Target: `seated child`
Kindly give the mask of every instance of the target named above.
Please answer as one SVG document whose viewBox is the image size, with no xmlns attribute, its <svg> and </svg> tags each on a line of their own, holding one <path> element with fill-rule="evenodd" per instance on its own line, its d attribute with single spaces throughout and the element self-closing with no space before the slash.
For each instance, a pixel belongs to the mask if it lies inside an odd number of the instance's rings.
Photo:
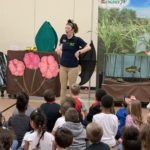
<svg viewBox="0 0 150 150">
<path fill-rule="evenodd" d="M 115 147 L 116 146 L 116 142 L 115 137 L 117 132 L 118 126 L 118 117 L 117 119 L 116 115 L 112 114 L 111 110 L 114 102 L 113 103 L 113 98 L 111 96 L 107 95 L 103 96 L 101 101 L 102 107 L 102 112 L 93 116 L 93 122 L 95 122 L 100 126 L 103 128 L 103 135 L 101 141 L 107 144 L 111 147 Z"/>
<path fill-rule="evenodd" d="M 80 121 L 79 114 L 75 108 L 70 108 L 66 111 L 65 116 L 66 123 L 61 127 L 69 129 L 73 134 L 73 142 L 71 146 L 70 145 L 71 150 L 72 148 L 76 149 L 85 150 L 86 146 L 86 141 L 85 143 L 86 136 L 86 132 L 82 125 Z"/>
<path fill-rule="evenodd" d="M 11 144 L 12 146 L 14 136 L 12 132 L 10 131 L 12 130 L 0 128 L 0 147 L 1 145 L 0 150 L 10 150 L 11 148 Z"/>
<path fill-rule="evenodd" d="M 143 123 L 142 114 L 141 102 L 139 100 L 135 100 L 131 102 L 128 106 L 128 114 L 126 118 L 126 121 L 125 126 L 133 126 L 137 128 L 137 129 L 141 129 L 139 128 L 141 127 Z"/>
<path fill-rule="evenodd" d="M 92 143 L 86 150 L 110 150 L 110 147 L 106 144 L 102 142 L 101 143 L 102 134 L 103 136 L 103 131 L 102 126 L 101 128 L 98 124 L 94 123 L 89 123 L 86 129 L 86 132 L 88 140 Z"/>
<path fill-rule="evenodd" d="M 61 103 L 61 107 L 60 111 L 61 109 L 61 114 L 62 116 L 57 119 L 55 123 L 54 127 L 52 131 L 53 135 L 54 135 L 58 128 L 61 128 L 64 123 L 66 122 L 65 119 L 65 113 L 68 109 L 72 107 L 75 108 L 75 103 L 72 102 L 71 104 L 71 101 L 67 102 L 69 101 L 65 101 L 62 105 Z"/>
<path fill-rule="evenodd" d="M 70 107 L 75 108 L 77 111 L 79 115 L 80 121 L 84 120 L 83 119 L 82 112 L 81 111 L 82 105 L 80 101 L 75 100 L 75 97 L 74 99 L 71 95 L 71 97 L 69 96 L 67 97 L 65 97 L 64 102 L 62 104 L 66 102 L 69 103 Z"/>
<path fill-rule="evenodd" d="M 29 117 L 30 117 L 30 115 L 34 109 L 29 105 L 29 96 L 24 92 L 19 92 L 21 93 L 17 93 L 16 97 L 23 97 L 21 98 L 25 100 L 23 101 L 26 101 L 27 108 L 25 112 L 25 115 Z M 16 109 L 13 111 L 13 115 L 15 115 L 19 113 L 18 110 L 19 109 Z"/>
<path fill-rule="evenodd" d="M 123 150 L 142 150 L 141 147 L 141 143 L 140 134 L 138 129 L 132 126 L 128 127 L 125 127 L 123 131 L 122 137 L 123 141 L 122 144 Z"/>
<path fill-rule="evenodd" d="M 12 145 L 11 145 L 11 150 L 16 150 L 18 145 L 18 141 L 17 140 L 15 140 L 15 135 L 14 135 L 14 132 L 11 130 L 10 132 L 11 132 L 11 135 L 13 135 L 12 138 L 13 138 Z M 5 117 L 2 115 L 2 113 L 0 113 L 0 129 L 6 129 L 6 130 L 4 130 L 5 131 L 8 129 L 4 125 L 5 125 Z M 2 130 L 3 131 L 3 130 Z M 1 150 L 1 149 L 0 149 Z"/>
<path fill-rule="evenodd" d="M 34 131 L 27 134 L 26 135 L 23 140 L 25 144 L 23 144 L 23 146 L 24 150 L 54 150 L 54 136 L 50 133 L 46 131 L 45 130 L 45 118 L 42 112 L 38 109 L 36 110 L 35 110 L 31 113 L 30 118 L 30 122 L 31 126 Z"/>
<path fill-rule="evenodd" d="M 134 96 L 125 96 L 123 102 L 123 107 L 118 110 L 116 114 L 116 116 L 117 116 L 119 121 L 118 130 L 117 132 L 116 139 L 119 139 L 120 138 L 122 133 L 122 129 L 125 125 L 126 117 L 128 114 L 127 107 L 129 103 L 132 103 L 130 102 L 136 99 Z"/>
<path fill-rule="evenodd" d="M 65 128 L 58 128 L 56 131 L 54 137 L 55 135 L 56 150 L 64 150 L 70 146 L 72 144 L 73 140 L 73 135 L 71 131 Z"/>
<path fill-rule="evenodd" d="M 85 118 L 87 114 L 87 110 L 83 101 L 80 97 L 80 86 L 77 84 L 73 84 L 71 87 L 71 96 L 75 99 L 76 105 L 76 107 L 77 111 L 81 111 L 81 113 L 83 117 L 82 116 L 83 120 Z"/>
<path fill-rule="evenodd" d="M 21 92 L 18 97 L 17 95 L 16 109 L 17 107 L 19 114 L 13 115 L 9 118 L 7 125 L 7 127 L 12 129 L 13 130 L 14 130 L 16 137 L 16 138 L 18 142 L 18 147 L 20 147 L 23 138 L 25 133 L 30 130 L 30 119 L 29 117 L 25 115 L 25 112 L 27 108 L 27 103 L 26 99 L 22 94 Z"/>
<path fill-rule="evenodd" d="M 96 113 L 97 114 L 101 112 L 101 101 L 102 97 L 106 95 L 106 92 L 102 89 L 97 89 L 95 95 L 96 100 L 94 102 L 89 109 L 89 113 L 87 115 L 86 119 L 87 123 L 85 123 L 85 127 L 86 125 L 87 124 L 89 123 L 92 122 L 93 117 Z"/>
<path fill-rule="evenodd" d="M 149 150 L 150 148 L 150 124 L 148 123 L 144 125 L 141 130 L 141 134 L 142 148 L 144 150 Z"/>
<path fill-rule="evenodd" d="M 48 90 L 45 90 L 44 95 L 44 99 L 46 102 L 42 104 L 41 104 L 40 108 L 44 115 L 45 115 L 46 121 L 46 130 L 49 132 L 51 132 L 53 128 L 56 121 L 61 115 L 59 111 L 60 111 L 60 105 L 55 102 L 55 95 L 54 91 L 49 89 L 50 90 L 46 89 Z"/>
</svg>

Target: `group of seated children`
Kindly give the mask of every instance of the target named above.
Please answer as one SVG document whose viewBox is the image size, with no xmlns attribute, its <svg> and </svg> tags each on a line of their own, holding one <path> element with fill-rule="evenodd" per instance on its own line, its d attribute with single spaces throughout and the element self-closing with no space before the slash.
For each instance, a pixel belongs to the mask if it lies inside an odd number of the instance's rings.
<svg viewBox="0 0 150 150">
<path fill-rule="evenodd" d="M 75 84 L 71 87 L 71 97 L 66 97 L 62 104 L 58 104 L 55 100 L 55 93 L 51 90 L 46 90 L 43 95 L 44 97 L 45 103 L 41 104 L 36 110 L 29 106 L 29 96 L 24 92 L 17 93 L 16 109 L 13 113 L 11 117 L 4 124 L 2 114 L 0 114 L 0 149 L 5 150 L 26 150 L 111 150 L 109 149 L 118 150 L 149 150 L 150 144 L 150 114 L 147 115 L 147 121 L 145 124 L 142 117 L 142 110 L 140 101 L 135 98 L 135 96 L 126 96 L 123 101 L 123 106 L 115 113 L 113 97 L 107 94 L 104 89 L 100 89 L 96 90 L 95 97 L 96 99 L 89 108 L 88 112 L 84 104 L 84 103 L 80 97 L 80 89 L 79 85 Z"/>
</svg>

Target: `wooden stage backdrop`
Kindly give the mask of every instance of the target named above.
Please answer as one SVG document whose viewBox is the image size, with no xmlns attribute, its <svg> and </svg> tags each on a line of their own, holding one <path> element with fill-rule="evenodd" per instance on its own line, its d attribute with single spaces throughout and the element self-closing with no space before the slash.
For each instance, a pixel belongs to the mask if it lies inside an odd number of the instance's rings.
<svg viewBox="0 0 150 150">
<path fill-rule="evenodd" d="M 115 81 L 116 80 L 107 79 L 107 81 L 106 79 L 102 85 L 102 88 L 107 91 L 107 93 L 113 96 L 115 100 L 119 100 L 123 99 L 124 96 L 131 95 L 135 95 L 137 99 L 141 101 L 142 102 L 150 102 L 150 81 L 129 82 L 125 82 L 123 83 Z"/>
</svg>

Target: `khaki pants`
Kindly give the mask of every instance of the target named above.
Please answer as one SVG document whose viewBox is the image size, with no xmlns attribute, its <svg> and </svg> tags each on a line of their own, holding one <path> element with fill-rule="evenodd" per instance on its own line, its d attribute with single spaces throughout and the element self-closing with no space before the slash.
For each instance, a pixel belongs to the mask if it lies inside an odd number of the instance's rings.
<svg viewBox="0 0 150 150">
<path fill-rule="evenodd" d="M 77 78 L 78 74 L 78 69 L 79 71 L 78 67 L 74 67 L 70 68 L 62 66 L 60 66 L 60 76 L 61 90 L 61 101 L 63 101 L 66 95 L 67 91 L 67 85 L 69 80 L 69 88 L 75 83 L 76 83 Z"/>
</svg>

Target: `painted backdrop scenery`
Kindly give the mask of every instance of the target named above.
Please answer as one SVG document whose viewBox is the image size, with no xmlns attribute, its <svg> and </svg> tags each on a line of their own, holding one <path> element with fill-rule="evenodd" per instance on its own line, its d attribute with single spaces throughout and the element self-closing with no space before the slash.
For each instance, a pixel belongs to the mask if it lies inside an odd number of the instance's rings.
<svg viewBox="0 0 150 150">
<path fill-rule="evenodd" d="M 139 1 L 133 0 L 100 0 L 99 3 L 99 23 L 98 34 L 100 39 L 103 46 L 101 47 L 104 51 L 105 55 L 105 60 L 106 66 L 105 70 L 107 76 L 118 77 L 127 77 L 146 78 L 150 78 L 150 66 L 148 65 L 150 61 L 149 57 L 146 56 L 150 54 L 150 16 L 149 12 L 150 8 L 150 0 L 137 0 Z"/>
</svg>

